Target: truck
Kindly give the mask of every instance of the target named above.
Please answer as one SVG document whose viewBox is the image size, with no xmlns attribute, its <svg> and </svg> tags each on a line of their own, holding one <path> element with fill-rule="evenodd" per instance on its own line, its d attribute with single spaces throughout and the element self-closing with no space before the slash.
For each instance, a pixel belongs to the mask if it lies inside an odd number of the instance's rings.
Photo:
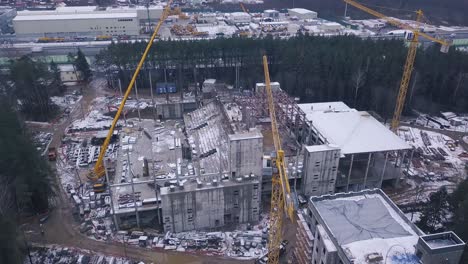
<svg viewBox="0 0 468 264">
<path fill-rule="evenodd" d="M 49 147 L 48 150 L 48 157 L 49 161 L 55 161 L 57 157 L 57 151 L 55 147 Z"/>
</svg>

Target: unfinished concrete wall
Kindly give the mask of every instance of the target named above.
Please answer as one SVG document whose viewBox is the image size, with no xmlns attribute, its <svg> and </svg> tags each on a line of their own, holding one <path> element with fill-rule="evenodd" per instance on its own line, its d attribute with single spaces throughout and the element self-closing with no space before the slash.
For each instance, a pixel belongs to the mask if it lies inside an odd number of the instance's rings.
<svg viewBox="0 0 468 264">
<path fill-rule="evenodd" d="M 206 189 L 201 189 L 195 192 L 196 201 L 194 210 L 195 226 L 197 230 L 201 229 L 212 228 L 220 227 L 224 225 L 224 188 L 220 188 L 202 187 L 200 188 L 208 188 Z"/>
<path fill-rule="evenodd" d="M 244 177 L 233 180 L 226 180 L 216 183 L 186 184 L 185 189 L 165 187 L 161 188 L 161 196 L 163 223 L 165 232 L 177 232 L 208 229 L 216 228 L 231 224 L 250 222 L 255 222 L 259 220 L 261 196 L 260 195 L 260 184 L 257 177 Z"/>
<path fill-rule="evenodd" d="M 226 225 L 230 224 L 234 224 L 248 222 L 255 222 L 259 220 L 259 217 L 261 205 L 260 184 L 259 182 L 255 182 L 251 184 L 239 185 L 225 188 L 225 201 L 224 199 L 225 204 L 224 221 Z"/>
<path fill-rule="evenodd" d="M 250 131 L 245 133 L 240 133 L 229 135 L 229 152 L 230 166 L 231 176 L 234 178 L 240 176 L 248 175 L 252 173 L 257 176 L 262 175 L 262 171 L 263 163 L 262 165 L 263 149 L 263 135 L 256 128 Z"/>
<path fill-rule="evenodd" d="M 178 119 L 182 118 L 184 113 L 192 111 L 196 109 L 196 103 L 194 102 L 172 102 L 174 103 L 156 104 L 156 112 L 157 118 L 164 119 Z"/>
<path fill-rule="evenodd" d="M 308 196 L 316 196 L 334 193 L 339 161 L 340 155 L 340 149 L 337 147 L 326 145 L 318 145 L 314 146 L 306 146 L 304 154 L 304 171 L 301 188 L 302 193 Z"/>
</svg>

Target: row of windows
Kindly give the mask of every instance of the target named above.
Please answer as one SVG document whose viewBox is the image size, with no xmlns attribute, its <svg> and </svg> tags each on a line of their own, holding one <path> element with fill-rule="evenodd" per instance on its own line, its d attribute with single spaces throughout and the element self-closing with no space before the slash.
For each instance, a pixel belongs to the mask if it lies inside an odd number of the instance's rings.
<svg viewBox="0 0 468 264">
<path fill-rule="evenodd" d="M 112 31 L 107 30 L 106 33 L 115 33 L 113 32 L 118 33 L 118 32 L 116 29 L 115 31 L 111 30 Z M 124 33 L 126 33 L 126 30 L 121 31 Z"/>
<path fill-rule="evenodd" d="M 129 21 L 133 21 L 133 19 L 118 19 L 118 22 L 124 22 Z"/>
<path fill-rule="evenodd" d="M 125 29 L 125 26 L 118 26 L 120 27 L 114 26 L 110 26 L 112 27 L 106 27 L 106 29 L 110 29 L 108 28 L 113 29 Z"/>
</svg>

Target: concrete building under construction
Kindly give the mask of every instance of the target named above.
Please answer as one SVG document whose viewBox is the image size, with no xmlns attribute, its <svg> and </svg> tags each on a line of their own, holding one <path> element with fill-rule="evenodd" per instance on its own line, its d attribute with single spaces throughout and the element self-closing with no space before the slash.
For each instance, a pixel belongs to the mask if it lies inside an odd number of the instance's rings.
<svg viewBox="0 0 468 264">
<path fill-rule="evenodd" d="M 385 181 L 397 185 L 405 166 L 402 161 L 411 155 L 411 148 L 407 143 L 392 132 L 367 112 L 350 108 L 342 102 L 327 102 L 324 103 L 299 104 L 299 108 L 304 112 L 309 125 L 305 128 L 310 131 L 308 140 L 313 145 L 305 147 L 305 152 L 303 182 L 303 192 L 307 195 L 319 195 L 333 193 L 329 185 L 334 183 L 336 192 L 356 191 L 371 188 L 380 188 Z"/>
<path fill-rule="evenodd" d="M 177 232 L 218 228 L 226 225 L 258 221 L 261 210 L 261 195 L 263 140 L 262 133 L 256 128 L 249 128 L 243 125 L 239 110 L 235 104 L 223 104 L 218 100 L 214 100 L 201 107 L 184 115 L 183 123 L 179 121 L 167 121 L 154 124 L 151 120 L 137 122 L 133 129 L 127 128 L 121 136 L 124 145 L 118 154 L 114 183 L 111 188 L 114 203 L 113 207 L 117 222 L 123 227 L 130 225 L 147 226 L 159 225 L 164 231 Z"/>
<path fill-rule="evenodd" d="M 430 264 L 441 263 L 455 264 L 459 263 L 465 244 L 454 232 L 448 232 L 426 235 L 410 221 L 390 199 L 380 189 L 364 190 L 364 191 L 314 197 L 309 199 L 307 208 L 298 212 L 297 242 L 293 256 L 293 263 L 303 264 L 310 263 L 336 264 L 367 263 L 404 263 L 411 264 L 426 263 Z"/>
</svg>

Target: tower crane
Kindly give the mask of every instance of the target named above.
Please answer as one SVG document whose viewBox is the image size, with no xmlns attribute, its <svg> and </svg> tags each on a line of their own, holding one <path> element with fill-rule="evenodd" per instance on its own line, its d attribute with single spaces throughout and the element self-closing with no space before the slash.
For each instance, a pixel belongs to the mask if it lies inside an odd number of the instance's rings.
<svg viewBox="0 0 468 264">
<path fill-rule="evenodd" d="M 371 9 L 353 0 L 342 0 L 347 4 L 349 4 L 365 12 L 382 19 L 395 26 L 412 32 L 409 48 L 406 60 L 398 94 L 391 124 L 391 130 L 396 133 L 399 125 L 402 111 L 404 107 L 407 92 L 413 69 L 420 36 L 437 43 L 441 44 L 441 52 L 447 53 L 451 44 L 444 40 L 432 36 L 420 31 L 420 30 L 391 17 L 388 17 L 381 13 Z M 423 10 L 416 10 L 417 17 L 416 22 L 421 22 L 423 15 Z"/>
<path fill-rule="evenodd" d="M 105 173 L 105 169 L 103 165 L 103 161 L 107 148 L 109 144 L 118 120 L 122 112 L 126 102 L 131 92 L 137 77 L 145 61 L 149 51 L 163 23 L 168 16 L 170 12 L 170 7 L 173 0 L 169 0 L 164 10 L 158 23 L 155 28 L 153 33 L 149 41 L 139 62 L 130 82 L 124 95 L 122 101 L 112 122 L 111 126 L 103 143 L 101 147 L 97 162 L 96 163 L 93 170 L 88 174 L 88 179 L 95 181 L 101 178 Z"/>
<path fill-rule="evenodd" d="M 239 2 L 240 6 L 243 11 L 244 12 L 251 16 L 252 16 L 248 10 L 246 8 L 242 2 Z"/>
<path fill-rule="evenodd" d="M 284 152 L 281 145 L 281 140 L 277 124 L 274 101 L 270 80 L 267 57 L 264 54 L 263 60 L 265 83 L 268 105 L 270 115 L 272 132 L 275 150 L 272 160 L 273 173 L 272 178 L 272 184 L 271 203 L 269 224 L 268 259 L 268 264 L 278 264 L 279 262 L 280 248 L 282 236 L 282 231 L 283 219 L 285 211 L 287 215 L 291 220 L 293 219 L 294 207 L 291 198 L 291 192 L 284 160 Z"/>
</svg>

